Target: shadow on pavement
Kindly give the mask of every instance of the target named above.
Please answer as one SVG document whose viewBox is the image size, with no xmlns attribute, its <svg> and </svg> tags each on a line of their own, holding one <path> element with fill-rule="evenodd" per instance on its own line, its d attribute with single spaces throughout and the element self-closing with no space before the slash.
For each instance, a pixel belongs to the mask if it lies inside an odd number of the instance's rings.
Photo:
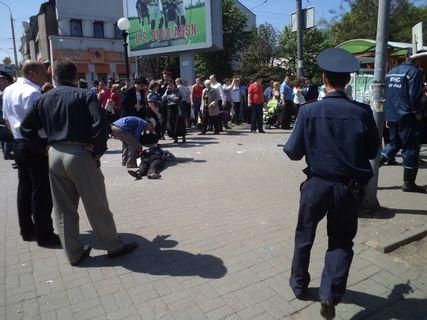
<svg viewBox="0 0 427 320">
<path fill-rule="evenodd" d="M 394 218 L 397 214 L 410 214 L 423 215 L 427 215 L 427 210 L 413 209 L 395 208 L 391 208 L 383 207 L 373 213 L 371 212 L 367 212 L 363 211 L 359 213 L 359 218 L 376 219 L 390 219 Z"/>
<path fill-rule="evenodd" d="M 383 320 L 396 319 L 403 320 L 426 319 L 427 311 L 427 299 L 404 298 L 406 297 L 404 296 L 414 291 L 409 282 L 395 285 L 387 298 L 380 297 L 367 293 L 350 290 L 346 290 L 341 303 L 358 305 L 364 309 L 358 312 L 349 319 L 353 320 L 362 319 L 370 319 Z M 307 296 L 305 300 L 310 301 L 319 302 L 319 288 L 309 288 L 307 291 Z"/>
<path fill-rule="evenodd" d="M 122 150 L 120 149 L 112 149 L 110 150 L 111 149 L 107 150 L 106 149 L 105 154 L 122 154 Z"/>
<path fill-rule="evenodd" d="M 151 241 L 145 238 L 135 234 L 125 233 L 118 234 L 125 242 L 134 241 L 138 243 L 138 248 L 133 252 L 127 255 L 113 259 L 108 258 L 107 254 L 94 257 L 90 257 L 83 261 L 79 266 L 85 268 L 110 267 L 120 266 L 134 272 L 145 273 L 153 275 L 186 276 L 198 276 L 204 278 L 216 279 L 224 277 L 227 272 L 227 269 L 220 258 L 211 255 L 201 254 L 195 254 L 183 251 L 170 249 L 178 245 L 178 242 L 174 240 L 168 240 L 169 235 L 159 235 Z M 89 233 L 81 234 L 80 238 L 83 244 L 89 244 L 95 249 L 104 249 L 98 245 L 94 234 L 90 231 Z"/>
</svg>

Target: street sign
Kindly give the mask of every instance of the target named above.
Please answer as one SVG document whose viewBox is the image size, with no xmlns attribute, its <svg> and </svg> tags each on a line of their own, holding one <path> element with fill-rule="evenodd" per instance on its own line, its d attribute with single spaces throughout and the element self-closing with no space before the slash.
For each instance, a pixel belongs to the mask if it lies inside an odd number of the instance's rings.
<svg viewBox="0 0 427 320">
<path fill-rule="evenodd" d="M 303 29 L 307 29 L 315 27 L 315 11 L 314 7 L 310 7 L 302 10 L 303 20 Z M 297 29 L 296 16 L 296 12 L 291 13 L 291 31 L 296 33 Z"/>
<path fill-rule="evenodd" d="M 412 29 L 412 44 L 413 54 L 415 54 L 419 51 L 423 50 L 423 24 L 422 22 L 418 22 Z"/>
</svg>

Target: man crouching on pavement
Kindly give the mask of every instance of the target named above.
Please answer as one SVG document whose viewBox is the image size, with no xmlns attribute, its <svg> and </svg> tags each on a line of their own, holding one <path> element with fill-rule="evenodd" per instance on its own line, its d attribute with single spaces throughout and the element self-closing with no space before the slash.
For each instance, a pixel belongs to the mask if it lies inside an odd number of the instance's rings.
<svg viewBox="0 0 427 320">
<path fill-rule="evenodd" d="M 71 265 L 76 266 L 91 252 L 91 246 L 83 246 L 79 240 L 79 215 L 77 210 L 79 201 L 81 197 L 89 221 L 95 234 L 102 245 L 107 251 L 110 258 L 121 256 L 134 250 L 137 246 L 136 242 L 124 243 L 118 236 L 113 216 L 109 208 L 104 181 L 104 177 L 100 168 L 100 158 L 107 149 L 107 138 L 106 121 L 96 96 L 88 90 L 75 87 L 77 76 L 77 66 L 70 60 L 60 60 L 55 64 L 54 73 L 57 86 L 46 93 L 37 100 L 21 124 L 21 132 L 41 129 L 45 129 L 49 146 L 49 175 L 57 227 L 61 242 Z"/>
<path fill-rule="evenodd" d="M 142 133 L 146 130 L 152 133 L 156 125 L 155 120 L 151 118 L 147 121 L 135 116 L 127 116 L 119 119 L 112 123 L 111 128 L 113 134 L 115 139 L 121 140 L 123 144 L 122 149 L 122 165 L 126 165 L 127 168 L 137 168 L 136 160 L 142 150 L 142 147 L 139 141 Z"/>
</svg>

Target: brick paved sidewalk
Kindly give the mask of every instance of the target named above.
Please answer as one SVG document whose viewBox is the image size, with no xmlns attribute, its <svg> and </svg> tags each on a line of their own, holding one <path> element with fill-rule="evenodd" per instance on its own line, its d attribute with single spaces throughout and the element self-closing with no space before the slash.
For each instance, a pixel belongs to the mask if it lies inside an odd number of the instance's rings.
<svg viewBox="0 0 427 320">
<path fill-rule="evenodd" d="M 253 134 L 237 128 L 218 136 L 189 134 L 187 145 L 166 143 L 165 147 L 178 158 L 178 163 L 167 168 L 162 174 L 162 179 L 134 181 L 120 164 L 120 144 L 116 141 L 109 141 L 110 151 L 101 159 L 110 203 L 121 237 L 138 241 L 140 247 L 129 256 L 113 260 L 108 258 L 91 233 L 83 208 L 81 208 L 81 240 L 94 246 L 91 256 L 79 269 L 68 264 L 62 251 L 40 248 L 34 243 L 23 242 L 18 235 L 16 204 L 17 174 L 5 160 L 0 162 L 1 185 L 0 202 L 1 229 L 0 234 L 0 319 L 198 319 L 319 319 L 319 304 L 315 301 L 302 302 L 295 299 L 288 285 L 288 281 L 299 197 L 298 188 L 303 179 L 304 162 L 292 162 L 285 157 L 280 146 L 288 136 L 290 131 L 269 130 L 267 134 Z M 359 233 L 356 239 L 354 263 L 350 272 L 349 287 L 343 302 L 337 309 L 338 319 L 427 319 L 427 282 L 426 269 L 412 269 L 404 260 L 378 252 L 365 244 L 386 239 L 426 224 L 427 197 L 423 195 L 404 194 L 394 187 L 401 184 L 401 167 L 386 167 L 381 169 L 379 198 L 382 205 L 389 208 L 388 213 L 360 219 Z M 311 291 L 316 296 L 327 240 L 323 221 L 313 249 L 310 271 L 312 276 Z M 427 183 L 427 170 L 421 169 L 418 182 Z"/>
</svg>

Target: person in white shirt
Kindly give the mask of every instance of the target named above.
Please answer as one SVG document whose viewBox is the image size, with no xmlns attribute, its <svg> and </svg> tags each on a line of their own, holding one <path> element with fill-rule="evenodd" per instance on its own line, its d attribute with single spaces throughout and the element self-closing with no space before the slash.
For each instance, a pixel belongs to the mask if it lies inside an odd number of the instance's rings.
<svg viewBox="0 0 427 320">
<path fill-rule="evenodd" d="M 306 102 L 304 97 L 302 93 L 302 86 L 304 82 L 302 79 L 298 79 L 296 80 L 295 80 L 293 88 L 294 98 L 293 100 L 294 104 L 295 112 L 295 119 L 297 118 L 300 105 L 304 104 Z"/>
<path fill-rule="evenodd" d="M 220 112 L 222 111 L 225 106 L 225 100 L 226 100 L 221 83 L 218 82 L 215 75 L 211 75 L 209 78 L 209 79 L 211 83 L 211 88 L 216 89 L 220 97 L 220 101 L 219 99 L 218 102 Z M 222 125 L 222 121 L 220 119 L 219 124 L 220 122 L 219 130 L 220 132 L 223 131 Z"/>
<path fill-rule="evenodd" d="M 240 79 L 238 78 L 233 78 L 230 91 L 232 106 L 233 104 L 233 111 L 232 122 L 236 124 L 240 125 L 242 120 L 240 117 L 241 107 L 241 96 Z"/>
<path fill-rule="evenodd" d="M 45 139 L 47 135 L 43 132 L 32 132 L 33 139 L 29 140 L 23 137 L 20 130 L 21 123 L 27 111 L 41 95 L 40 88 L 47 80 L 46 69 L 42 62 L 28 61 L 22 67 L 23 78 L 18 78 L 15 83 L 6 88 L 3 94 L 3 116 L 14 137 L 13 149 L 18 169 L 18 190 L 17 195 L 18 217 L 21 235 L 24 241 L 37 240 L 38 246 L 49 247 L 55 247 L 60 245 L 59 237 L 54 232 L 51 216 L 52 208 L 52 201 L 48 173 L 48 162 Z"/>
</svg>

